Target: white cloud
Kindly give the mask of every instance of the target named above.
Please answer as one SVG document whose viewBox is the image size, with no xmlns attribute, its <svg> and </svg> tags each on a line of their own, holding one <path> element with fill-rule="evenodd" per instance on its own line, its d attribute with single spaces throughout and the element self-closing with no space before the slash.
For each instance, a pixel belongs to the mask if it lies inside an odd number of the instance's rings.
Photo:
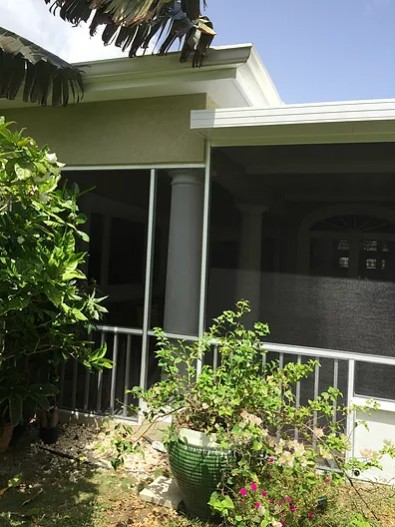
<svg viewBox="0 0 395 527">
<path fill-rule="evenodd" d="M 88 24 L 83 24 L 79 27 L 74 27 L 57 16 L 52 15 L 49 11 L 49 5 L 45 4 L 44 0 L 1 0 L 0 11 L 1 26 L 28 39 L 69 62 L 79 62 L 125 56 L 120 49 L 113 46 L 104 46 L 100 37 L 100 29 L 96 37 L 90 38 Z"/>
</svg>

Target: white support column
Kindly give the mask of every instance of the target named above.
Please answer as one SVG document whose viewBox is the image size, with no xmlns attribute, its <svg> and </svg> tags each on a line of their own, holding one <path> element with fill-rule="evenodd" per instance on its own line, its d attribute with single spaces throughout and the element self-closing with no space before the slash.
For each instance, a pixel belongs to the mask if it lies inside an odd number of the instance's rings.
<svg viewBox="0 0 395 527">
<path fill-rule="evenodd" d="M 261 264 L 262 236 L 262 214 L 268 210 L 265 206 L 250 204 L 237 205 L 242 215 L 239 252 L 239 267 L 237 285 L 237 300 L 244 299 L 249 300 L 252 311 L 250 315 L 245 318 L 248 323 L 260 319 L 261 274 L 260 268 Z"/>
<path fill-rule="evenodd" d="M 171 170 L 172 182 L 171 208 L 168 250 L 164 326 L 166 332 L 189 335 L 197 335 L 199 322 L 199 309 L 201 266 L 204 176 L 202 170 L 186 169 Z"/>
</svg>

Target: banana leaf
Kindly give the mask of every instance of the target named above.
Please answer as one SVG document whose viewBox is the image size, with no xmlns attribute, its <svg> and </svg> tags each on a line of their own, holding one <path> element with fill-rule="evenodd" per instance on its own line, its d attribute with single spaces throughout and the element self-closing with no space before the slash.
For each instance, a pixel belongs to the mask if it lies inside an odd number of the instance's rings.
<svg viewBox="0 0 395 527">
<path fill-rule="evenodd" d="M 23 101 L 35 103 L 45 106 L 52 94 L 52 105 L 67 105 L 72 93 L 74 102 L 78 102 L 82 98 L 84 90 L 81 69 L 74 67 L 48 51 L 18 35 L 0 27 L 0 98 L 14 99 L 22 91 Z"/>
<path fill-rule="evenodd" d="M 194 51 L 193 66 L 200 66 L 215 34 L 211 21 L 207 17 L 202 15 L 202 7 L 206 6 L 205 0 L 44 0 L 46 4 L 50 4 L 50 12 L 59 16 L 64 20 L 74 25 L 90 21 L 89 31 L 92 36 L 96 34 L 99 26 L 104 25 L 102 33 L 102 39 L 105 45 L 113 43 L 124 51 L 129 50 L 129 57 L 135 57 L 140 50 L 144 52 L 148 49 L 152 49 L 154 39 L 160 54 L 166 54 L 176 40 L 180 39 L 183 47 L 187 46 L 187 51 L 180 56 L 183 63 L 191 52 Z"/>
</svg>

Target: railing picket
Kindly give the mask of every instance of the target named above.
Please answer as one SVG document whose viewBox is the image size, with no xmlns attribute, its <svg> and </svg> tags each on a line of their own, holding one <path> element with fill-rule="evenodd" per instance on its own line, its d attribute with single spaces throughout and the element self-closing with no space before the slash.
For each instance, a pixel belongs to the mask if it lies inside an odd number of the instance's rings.
<svg viewBox="0 0 395 527">
<path fill-rule="evenodd" d="M 214 346 L 213 357 L 213 370 L 216 371 L 218 367 L 218 347 L 216 346 Z"/>
<path fill-rule="evenodd" d="M 264 367 L 266 365 L 267 361 L 267 354 L 265 350 L 262 354 L 262 366 Z"/>
<path fill-rule="evenodd" d="M 333 386 L 333 388 L 337 389 L 338 388 L 338 384 L 339 364 L 339 360 L 335 358 L 334 363 Z M 333 405 L 333 423 L 337 423 L 337 402 L 338 401 L 334 400 Z"/>
<path fill-rule="evenodd" d="M 101 370 L 98 374 L 97 381 L 97 399 L 96 410 L 98 414 L 101 413 L 102 409 L 102 402 L 103 380 L 103 374 Z M 105 333 L 104 328 L 101 332 L 101 336 L 100 343 L 101 347 L 104 346 L 105 342 Z"/>
<path fill-rule="evenodd" d="M 300 406 L 301 385 L 300 381 L 299 380 L 296 384 L 295 401 L 296 408 L 299 408 Z M 295 433 L 294 431 L 295 439 L 298 440 L 299 436 L 299 431 L 297 427 L 295 427 Z M 302 360 L 302 356 L 298 354 L 297 359 L 297 364 L 301 364 Z"/>
<path fill-rule="evenodd" d="M 355 360 L 348 360 L 348 374 L 347 397 L 347 406 L 351 407 L 353 403 L 355 383 Z M 354 413 L 349 411 L 347 415 L 346 434 L 350 438 L 351 442 L 351 446 L 350 450 L 347 455 L 348 458 L 353 457 L 354 453 L 354 443 L 353 439 L 354 421 L 355 418 Z"/>
<path fill-rule="evenodd" d="M 124 402 L 123 411 L 123 415 L 127 417 L 127 407 L 129 403 L 129 395 L 126 391 L 129 387 L 128 385 L 130 377 L 131 352 L 131 335 L 127 335 L 126 352 L 125 376 L 124 379 L 124 399 L 123 404 Z"/>
<path fill-rule="evenodd" d="M 315 401 L 318 397 L 319 393 L 319 379 L 320 375 L 319 368 L 319 364 L 316 364 L 314 368 L 314 399 Z M 313 416 L 313 428 L 314 430 L 317 426 L 318 422 L 317 421 L 318 418 L 317 411 L 314 411 Z M 314 432 L 313 437 L 313 447 L 316 447 L 316 437 Z M 318 357 L 316 359 L 318 362 Z"/>
<path fill-rule="evenodd" d="M 117 366 L 118 344 L 118 335 L 115 331 L 113 341 L 113 356 L 112 358 L 113 362 L 113 366 L 111 372 L 111 376 L 110 399 L 110 409 L 111 413 L 114 413 L 115 407 L 116 380 L 117 370 Z"/>
<path fill-rule="evenodd" d="M 85 373 L 85 377 L 84 396 L 84 403 L 83 407 L 85 411 L 87 411 L 89 406 L 89 397 L 90 381 L 90 377 L 91 375 L 87 368 L 86 370 Z"/>
<path fill-rule="evenodd" d="M 284 364 L 284 353 L 280 352 L 279 355 L 279 367 L 282 368 L 283 368 Z"/>
<path fill-rule="evenodd" d="M 74 359 L 73 364 L 72 385 L 72 391 L 71 404 L 73 409 L 77 407 L 76 402 L 77 386 L 78 366 L 78 361 Z"/>
</svg>

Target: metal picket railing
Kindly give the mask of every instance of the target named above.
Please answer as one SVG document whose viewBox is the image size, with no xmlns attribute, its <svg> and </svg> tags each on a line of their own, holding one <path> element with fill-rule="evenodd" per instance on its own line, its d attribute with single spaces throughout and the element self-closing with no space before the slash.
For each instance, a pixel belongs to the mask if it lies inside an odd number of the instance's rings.
<svg viewBox="0 0 395 527">
<path fill-rule="evenodd" d="M 96 341 L 101 344 L 107 343 L 109 357 L 113 362 L 113 368 L 99 373 L 90 373 L 75 361 L 62 369 L 61 376 L 60 405 L 66 409 L 101 415 L 117 415 L 127 418 L 136 418 L 128 415 L 127 405 L 131 402 L 130 397 L 125 390 L 135 385 L 142 385 L 141 379 L 145 379 L 144 386 L 156 380 L 159 373 L 154 357 L 153 341 L 148 352 L 143 352 L 143 331 L 139 329 L 108 326 L 99 326 L 97 330 Z M 316 398 L 320 392 L 330 386 L 341 389 L 344 394 L 344 403 L 350 407 L 355 396 L 371 396 L 367 393 L 363 394 L 356 392 L 356 367 L 358 363 L 368 364 L 373 367 L 379 365 L 394 368 L 395 374 L 395 357 L 374 355 L 292 345 L 264 342 L 261 349 L 267 351 L 262 356 L 263 362 L 274 359 L 279 361 L 280 366 L 290 360 L 301 362 L 311 359 L 321 362 L 321 367 L 316 365 L 311 379 L 297 383 L 295 389 L 295 400 L 297 407 L 309 398 Z M 210 361 L 214 368 L 218 367 L 219 361 L 218 352 L 213 342 L 213 352 Z M 196 337 L 174 334 L 166 334 L 171 339 L 179 339 L 193 341 Z M 353 425 L 351 414 L 347 423 L 347 431 L 351 432 Z M 337 419 L 336 403 L 333 403 L 333 420 Z M 153 334 L 150 330 L 147 337 L 152 338 Z"/>
</svg>

